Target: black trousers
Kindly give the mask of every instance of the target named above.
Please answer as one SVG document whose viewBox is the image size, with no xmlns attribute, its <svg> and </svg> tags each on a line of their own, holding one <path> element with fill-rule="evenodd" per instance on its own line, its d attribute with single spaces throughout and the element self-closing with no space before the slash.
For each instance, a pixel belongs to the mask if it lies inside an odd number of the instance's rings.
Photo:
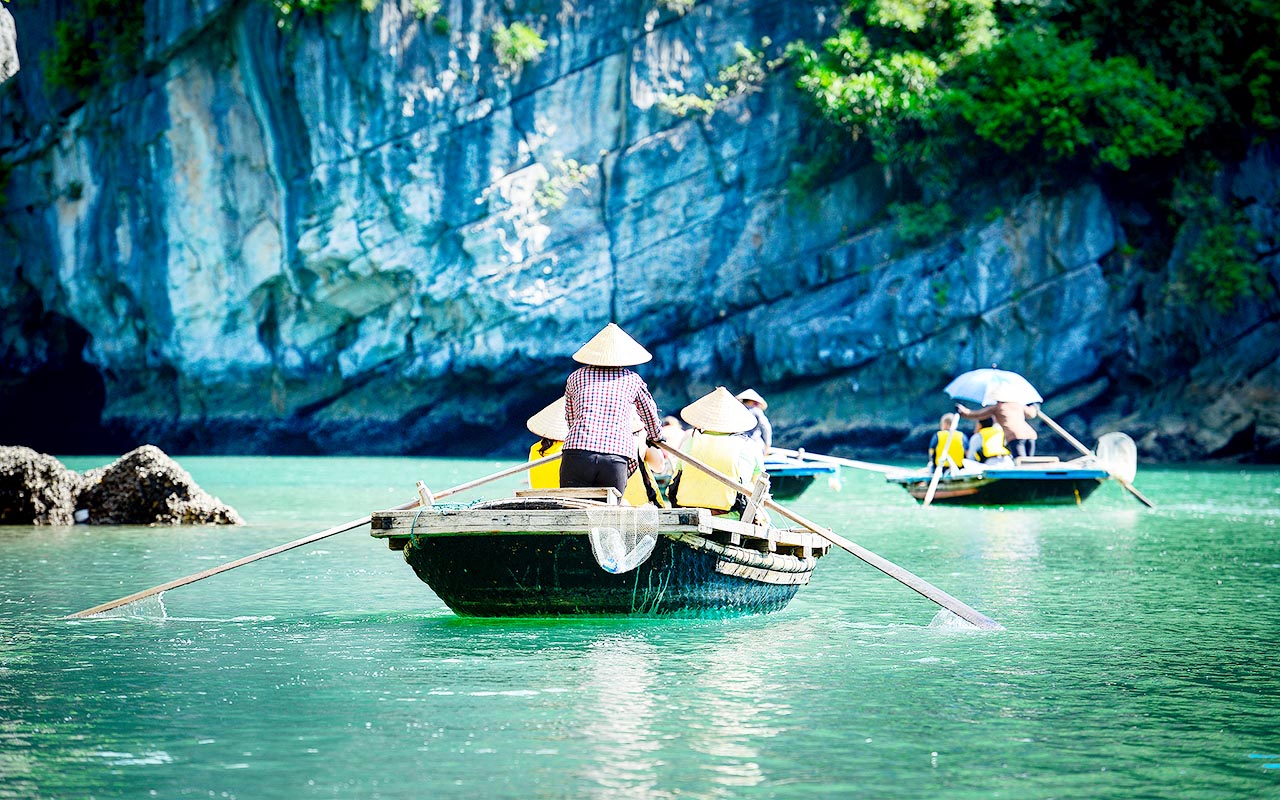
<svg viewBox="0 0 1280 800">
<path fill-rule="evenodd" d="M 629 463 L 627 458 L 623 456 L 575 449 L 567 449 L 562 451 L 560 467 L 560 486 L 564 488 L 593 487 L 605 487 L 612 486 L 623 494 L 629 475 Z"/>
<path fill-rule="evenodd" d="M 1036 444 L 1037 439 L 1013 439 L 1006 444 L 1014 457 L 1031 457 L 1035 456 Z"/>
</svg>

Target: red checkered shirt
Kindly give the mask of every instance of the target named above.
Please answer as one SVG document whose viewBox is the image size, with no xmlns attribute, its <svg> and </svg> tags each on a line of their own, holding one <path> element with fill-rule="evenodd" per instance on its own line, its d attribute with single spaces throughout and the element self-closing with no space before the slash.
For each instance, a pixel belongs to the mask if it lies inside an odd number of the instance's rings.
<svg viewBox="0 0 1280 800">
<path fill-rule="evenodd" d="M 632 431 L 630 411 L 634 407 L 644 425 L 649 438 L 658 438 L 660 430 L 657 407 L 643 379 L 629 368 L 585 366 L 573 372 L 566 381 L 566 420 L 570 429 L 563 448 L 626 456 L 634 466 L 637 454 L 637 445 Z"/>
</svg>

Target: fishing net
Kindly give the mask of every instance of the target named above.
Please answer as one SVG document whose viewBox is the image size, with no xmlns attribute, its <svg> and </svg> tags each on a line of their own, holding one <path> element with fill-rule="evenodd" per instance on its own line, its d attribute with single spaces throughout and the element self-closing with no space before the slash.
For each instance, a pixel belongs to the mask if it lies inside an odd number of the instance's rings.
<svg viewBox="0 0 1280 800">
<path fill-rule="evenodd" d="M 658 508 L 651 506 L 634 507 L 616 506 L 588 509 L 589 537 L 593 553 L 599 565 L 607 572 L 617 574 L 632 570 L 649 559 L 657 542 L 658 520 Z"/>
<path fill-rule="evenodd" d="M 1125 482 L 1132 483 L 1136 474 L 1137 464 L 1136 443 L 1127 435 L 1120 432 L 1106 433 L 1098 439 L 1096 451 L 1097 457 L 1105 469 Z"/>
</svg>

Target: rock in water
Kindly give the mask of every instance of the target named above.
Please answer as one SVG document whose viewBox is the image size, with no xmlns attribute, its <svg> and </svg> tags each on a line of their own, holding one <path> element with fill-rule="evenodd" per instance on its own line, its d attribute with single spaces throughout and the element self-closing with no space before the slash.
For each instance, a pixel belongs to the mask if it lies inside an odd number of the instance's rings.
<svg viewBox="0 0 1280 800">
<path fill-rule="evenodd" d="M 83 487 L 77 498 L 76 509 L 87 509 L 89 524 L 242 524 L 243 520 L 236 511 L 197 486 L 190 474 L 154 445 L 145 445 L 130 452 L 111 464 L 85 473 Z"/>
<path fill-rule="evenodd" d="M 66 467 L 54 457 L 39 453 L 27 447 L 5 446 L 0 448 L 0 525 L 71 525 L 73 521 L 74 500 L 84 479 L 80 475 Z"/>
</svg>

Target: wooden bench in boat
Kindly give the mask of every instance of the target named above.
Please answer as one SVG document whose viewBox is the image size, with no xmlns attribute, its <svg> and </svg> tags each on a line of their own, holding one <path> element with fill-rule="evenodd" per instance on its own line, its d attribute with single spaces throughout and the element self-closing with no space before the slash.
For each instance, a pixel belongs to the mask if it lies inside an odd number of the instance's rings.
<svg viewBox="0 0 1280 800">
<path fill-rule="evenodd" d="M 515 497 L 491 503 L 505 508 L 476 507 L 454 508 L 436 506 L 374 512 L 371 516 L 371 536 L 387 539 L 390 549 L 402 550 L 411 537 L 454 535 L 537 534 L 559 534 L 589 531 L 593 526 L 590 514 L 593 510 L 625 513 L 631 507 L 618 505 L 616 489 L 519 490 Z M 768 553 L 780 553 L 804 558 L 825 554 L 831 544 L 817 534 L 801 529 L 779 528 L 720 517 L 703 508 L 657 509 L 657 531 L 662 534 L 692 534 L 726 545 Z M 547 500 L 575 504 L 569 508 L 544 508 Z"/>
</svg>

